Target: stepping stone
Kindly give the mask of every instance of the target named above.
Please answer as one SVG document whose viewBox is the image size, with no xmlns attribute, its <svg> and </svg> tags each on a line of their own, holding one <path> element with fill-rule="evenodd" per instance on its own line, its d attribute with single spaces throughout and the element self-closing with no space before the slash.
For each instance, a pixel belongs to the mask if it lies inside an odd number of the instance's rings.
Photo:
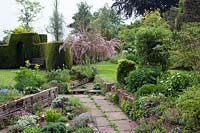
<svg viewBox="0 0 200 133">
<path fill-rule="evenodd" d="M 116 124 L 117 128 L 121 131 L 120 132 L 124 133 L 126 131 L 130 131 L 137 128 L 137 124 L 135 122 L 128 120 L 122 120 L 118 121 L 112 121 L 112 123 Z"/>
<path fill-rule="evenodd" d="M 72 95 L 75 96 L 81 99 L 82 98 L 88 98 L 88 95 L 84 95 L 83 94 L 79 95 Z"/>
<path fill-rule="evenodd" d="M 114 129 L 108 126 L 109 127 L 100 127 L 99 130 L 100 133 L 117 133 Z"/>
<path fill-rule="evenodd" d="M 102 106 L 105 105 L 112 105 L 114 104 L 106 100 L 100 100 L 102 99 L 98 100 L 95 100 L 96 103 Z"/>
<path fill-rule="evenodd" d="M 105 97 L 100 95 L 99 96 L 95 95 L 93 96 L 92 97 L 96 100 L 101 100 L 105 99 Z"/>
<path fill-rule="evenodd" d="M 97 109 L 96 105 L 93 103 L 86 103 L 88 104 L 84 104 L 89 108 L 89 110 L 93 109 L 91 110 L 96 109 Z"/>
<path fill-rule="evenodd" d="M 121 109 L 115 105 L 102 105 L 101 107 L 102 111 L 107 112 L 121 112 Z"/>
<path fill-rule="evenodd" d="M 108 116 L 109 120 L 113 121 L 120 120 L 129 120 L 127 116 L 122 112 L 107 112 L 106 115 Z"/>
<path fill-rule="evenodd" d="M 92 101 L 88 98 L 80 98 L 80 99 L 82 102 L 87 104 L 88 103 L 92 103 Z"/>
<path fill-rule="evenodd" d="M 107 118 L 101 117 L 96 117 L 97 127 L 105 127 L 109 126 L 109 124 L 107 120 L 105 119 Z"/>
<path fill-rule="evenodd" d="M 91 109 L 90 111 L 92 115 L 92 116 L 97 117 L 102 117 L 102 112 L 100 110 L 96 109 Z"/>
</svg>

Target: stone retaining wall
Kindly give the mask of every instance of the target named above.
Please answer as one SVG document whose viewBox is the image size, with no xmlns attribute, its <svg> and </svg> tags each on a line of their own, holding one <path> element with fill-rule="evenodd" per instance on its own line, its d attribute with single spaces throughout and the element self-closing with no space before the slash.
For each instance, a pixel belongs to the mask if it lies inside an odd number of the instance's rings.
<svg viewBox="0 0 200 133">
<path fill-rule="evenodd" d="M 52 101 L 58 94 L 58 88 L 56 87 L 45 90 L 38 93 L 26 96 L 16 100 L 12 101 L 0 106 L 0 122 L 1 124 L 1 120 L 10 115 L 16 111 L 20 110 L 24 110 L 28 112 L 33 112 L 35 108 L 36 108 L 38 104 L 42 105 L 42 107 L 46 107 L 49 106 Z"/>
<path fill-rule="evenodd" d="M 114 84 L 115 83 L 104 83 L 104 87 L 109 91 L 115 93 L 117 93 L 119 98 L 119 103 L 120 105 L 123 100 L 128 100 L 129 102 L 133 102 L 134 100 L 134 96 L 130 93 L 127 92 L 123 90 L 117 89 Z"/>
</svg>

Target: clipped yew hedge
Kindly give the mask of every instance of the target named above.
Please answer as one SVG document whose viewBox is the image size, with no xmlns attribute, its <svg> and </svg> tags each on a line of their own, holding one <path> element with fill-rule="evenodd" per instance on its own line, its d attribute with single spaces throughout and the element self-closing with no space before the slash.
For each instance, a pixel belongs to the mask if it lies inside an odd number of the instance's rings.
<svg viewBox="0 0 200 133">
<path fill-rule="evenodd" d="M 59 53 L 59 47 L 64 43 L 62 42 L 50 42 L 52 43 L 43 44 L 43 50 L 42 48 L 44 58 L 45 60 L 46 69 L 48 70 L 60 68 L 66 67 L 71 68 L 72 66 L 72 60 L 71 55 L 70 48 L 67 48 L 64 52 L 63 48 Z"/>
<path fill-rule="evenodd" d="M 33 58 L 37 58 L 41 57 L 41 52 L 39 43 L 46 42 L 47 40 L 47 35 L 42 34 L 40 35 L 36 33 L 21 33 L 19 34 L 11 34 L 9 39 L 8 44 L 0 46 L 0 68 L 19 68 L 20 66 L 24 66 L 24 62 L 27 60 L 31 60 Z"/>
</svg>

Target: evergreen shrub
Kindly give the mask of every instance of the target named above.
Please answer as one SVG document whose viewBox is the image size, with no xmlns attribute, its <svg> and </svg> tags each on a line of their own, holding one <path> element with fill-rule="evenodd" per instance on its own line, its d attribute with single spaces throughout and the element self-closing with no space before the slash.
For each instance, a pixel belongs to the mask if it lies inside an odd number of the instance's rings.
<svg viewBox="0 0 200 133">
<path fill-rule="evenodd" d="M 123 84 L 121 85 L 125 84 L 125 79 L 128 75 L 130 71 L 133 71 L 136 67 L 136 63 L 130 60 L 124 59 L 122 59 L 118 61 L 117 74 L 117 79 L 118 83 Z"/>
</svg>

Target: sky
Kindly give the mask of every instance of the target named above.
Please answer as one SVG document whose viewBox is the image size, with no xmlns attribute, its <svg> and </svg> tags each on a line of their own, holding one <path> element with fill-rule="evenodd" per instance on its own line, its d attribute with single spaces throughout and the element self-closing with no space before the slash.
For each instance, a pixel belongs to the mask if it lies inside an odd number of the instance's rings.
<svg viewBox="0 0 200 133">
<path fill-rule="evenodd" d="M 1 0 L 0 9 L 0 40 L 2 40 L 3 36 L 5 36 L 3 32 L 5 30 L 10 30 L 15 28 L 21 24 L 18 22 L 18 18 L 20 6 L 18 5 L 17 4 L 15 0 Z M 72 21 L 72 17 L 77 11 L 77 3 L 83 2 L 87 2 L 89 4 L 88 5 L 92 6 L 91 10 L 92 12 L 96 11 L 107 3 L 108 3 L 109 6 L 111 6 L 113 2 L 112 0 L 59 0 L 59 11 L 64 15 L 64 19 L 66 24 L 70 24 Z M 45 28 L 46 27 L 48 26 L 49 22 L 49 17 L 52 15 L 53 11 L 53 1 L 55 0 L 33 0 L 41 3 L 41 5 L 45 8 L 41 11 L 43 12 L 38 16 L 37 21 L 36 20 L 33 24 L 34 30 L 35 31 L 39 33 L 46 33 Z M 68 32 L 67 30 L 65 33 L 65 37 L 68 33 Z M 51 40 L 51 37 L 48 35 L 49 40 Z"/>
</svg>

